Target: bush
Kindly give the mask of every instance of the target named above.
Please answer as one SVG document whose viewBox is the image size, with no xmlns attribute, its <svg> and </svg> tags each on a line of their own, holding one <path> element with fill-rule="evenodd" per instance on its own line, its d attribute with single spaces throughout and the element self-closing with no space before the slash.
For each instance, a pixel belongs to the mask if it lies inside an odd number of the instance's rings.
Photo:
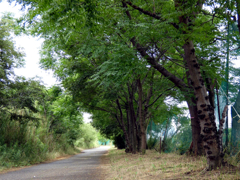
<svg viewBox="0 0 240 180">
<path fill-rule="evenodd" d="M 180 131 L 173 139 L 172 144 L 175 146 L 172 148 L 177 149 L 175 150 L 179 152 L 179 154 L 183 154 L 188 150 L 190 146 L 192 141 L 192 137 L 191 126 L 187 126 L 183 127 Z"/>
<path fill-rule="evenodd" d="M 125 140 L 123 135 L 117 135 L 119 136 L 114 136 L 113 141 L 114 139 L 113 144 L 119 149 L 125 149 L 126 148 L 125 144 Z"/>
<path fill-rule="evenodd" d="M 2 137 L 0 141 L 0 168 L 2 169 L 20 166 L 24 166 L 37 163 L 42 162 L 46 160 L 54 158 L 58 155 L 65 154 L 73 154 L 76 150 L 69 142 L 68 135 L 64 134 L 58 135 L 50 132 L 46 134 L 47 130 L 43 125 L 37 128 L 37 127 L 31 125 L 31 122 L 23 124 L 17 121 L 8 121 L 2 117 L 0 117 L 0 137 Z"/>
<path fill-rule="evenodd" d="M 80 136 L 76 141 L 74 144 L 75 146 L 80 147 L 85 149 L 92 148 L 99 146 L 98 143 L 98 133 L 94 127 L 90 124 L 84 124 L 80 125 Z"/>
<path fill-rule="evenodd" d="M 147 145 L 148 149 L 153 149 L 157 144 L 157 139 L 150 137 L 147 141 Z"/>
</svg>

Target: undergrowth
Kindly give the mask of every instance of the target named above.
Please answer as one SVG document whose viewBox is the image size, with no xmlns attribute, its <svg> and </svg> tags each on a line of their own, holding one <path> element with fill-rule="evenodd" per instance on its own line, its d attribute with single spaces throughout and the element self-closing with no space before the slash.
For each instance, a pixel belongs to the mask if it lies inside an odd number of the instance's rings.
<svg viewBox="0 0 240 180">
<path fill-rule="evenodd" d="M 85 131 L 81 131 L 77 139 L 78 139 L 82 142 L 74 145 L 70 143 L 68 134 L 57 134 L 48 130 L 44 124 L 41 124 L 37 127 L 31 124 L 30 122 L 26 124 L 22 124 L 17 121 L 2 121 L 0 124 L 0 170 L 8 169 L 13 167 L 17 167 L 26 166 L 54 159 L 60 156 L 69 155 L 75 154 L 80 152 L 79 147 L 83 149 L 88 148 L 97 147 L 97 131 L 94 136 L 94 131 L 96 129 L 91 129 L 91 131 L 93 138 L 89 139 L 84 138 L 83 134 L 88 131 L 89 127 L 85 125 L 82 126 L 85 127 Z"/>
</svg>

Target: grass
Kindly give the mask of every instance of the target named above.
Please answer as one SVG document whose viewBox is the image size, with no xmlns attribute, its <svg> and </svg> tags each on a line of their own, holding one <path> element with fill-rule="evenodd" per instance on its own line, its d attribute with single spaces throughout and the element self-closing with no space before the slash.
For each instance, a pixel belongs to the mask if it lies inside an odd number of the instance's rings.
<svg viewBox="0 0 240 180">
<path fill-rule="evenodd" d="M 232 179 L 230 180 L 240 179 L 239 163 L 235 168 L 229 167 L 223 167 L 216 170 L 210 171 L 204 171 L 206 164 L 206 157 L 195 157 L 183 155 L 179 155 L 174 153 L 164 154 L 160 154 L 153 150 L 147 150 L 145 155 L 137 154 L 126 154 L 124 150 L 111 149 L 108 154 L 102 157 L 102 171 L 104 171 L 104 175 L 106 180 L 121 180 L 119 179 L 130 180 L 136 179 L 143 180 L 166 179 L 197 179 L 195 180 L 204 179 L 208 180 L 213 179 Z"/>
<path fill-rule="evenodd" d="M 24 150 L 20 151 L 19 152 L 17 157 L 15 149 L 12 149 L 12 152 L 9 152 L 9 147 L 6 152 L 2 152 L 6 155 L 1 154 L 0 157 L 0 173 L 20 167 L 27 167 L 32 165 L 37 164 L 44 162 L 48 162 L 50 161 L 64 159 L 81 152 L 80 148 L 68 148 L 68 149 L 64 151 L 61 149 L 57 150 L 57 149 L 50 152 L 40 152 L 39 154 L 35 154 L 31 157 L 26 156 Z"/>
</svg>

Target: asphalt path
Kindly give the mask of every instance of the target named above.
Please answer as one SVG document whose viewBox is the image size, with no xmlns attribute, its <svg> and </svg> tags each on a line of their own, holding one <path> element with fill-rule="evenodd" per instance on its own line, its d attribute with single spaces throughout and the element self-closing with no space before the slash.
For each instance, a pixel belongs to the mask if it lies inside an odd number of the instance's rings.
<svg viewBox="0 0 240 180">
<path fill-rule="evenodd" d="M 109 147 L 107 146 L 103 146 L 96 148 L 83 151 L 83 153 L 78 154 L 67 159 L 57 161 L 49 163 L 40 164 L 27 168 L 16 171 L 10 172 L 4 174 L 0 174 L 0 180 L 57 180 L 102 180 L 102 177 L 100 176 L 101 170 L 97 168 L 100 164 L 100 157 L 108 151 Z"/>
</svg>

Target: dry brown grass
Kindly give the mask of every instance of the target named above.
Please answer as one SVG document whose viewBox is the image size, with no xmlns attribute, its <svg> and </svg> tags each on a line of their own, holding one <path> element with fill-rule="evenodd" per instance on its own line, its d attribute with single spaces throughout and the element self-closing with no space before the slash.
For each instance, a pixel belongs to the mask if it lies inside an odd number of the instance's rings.
<svg viewBox="0 0 240 180">
<path fill-rule="evenodd" d="M 173 180 L 182 179 L 193 179 L 200 180 L 204 179 L 208 180 L 213 179 L 232 179 L 230 180 L 240 179 L 240 174 L 239 167 L 226 167 L 220 168 L 216 170 L 210 171 L 205 172 L 206 160 L 204 157 L 194 157 L 183 155 L 179 155 L 174 153 L 164 154 L 160 154 L 153 150 L 147 150 L 146 155 L 134 154 L 126 154 L 123 150 L 111 149 L 108 154 L 102 157 L 102 163 L 101 168 L 104 172 L 105 179 L 110 180 L 119 180 L 117 179 L 130 180 L 137 179 L 141 180 L 170 179 L 175 179 Z"/>
</svg>

